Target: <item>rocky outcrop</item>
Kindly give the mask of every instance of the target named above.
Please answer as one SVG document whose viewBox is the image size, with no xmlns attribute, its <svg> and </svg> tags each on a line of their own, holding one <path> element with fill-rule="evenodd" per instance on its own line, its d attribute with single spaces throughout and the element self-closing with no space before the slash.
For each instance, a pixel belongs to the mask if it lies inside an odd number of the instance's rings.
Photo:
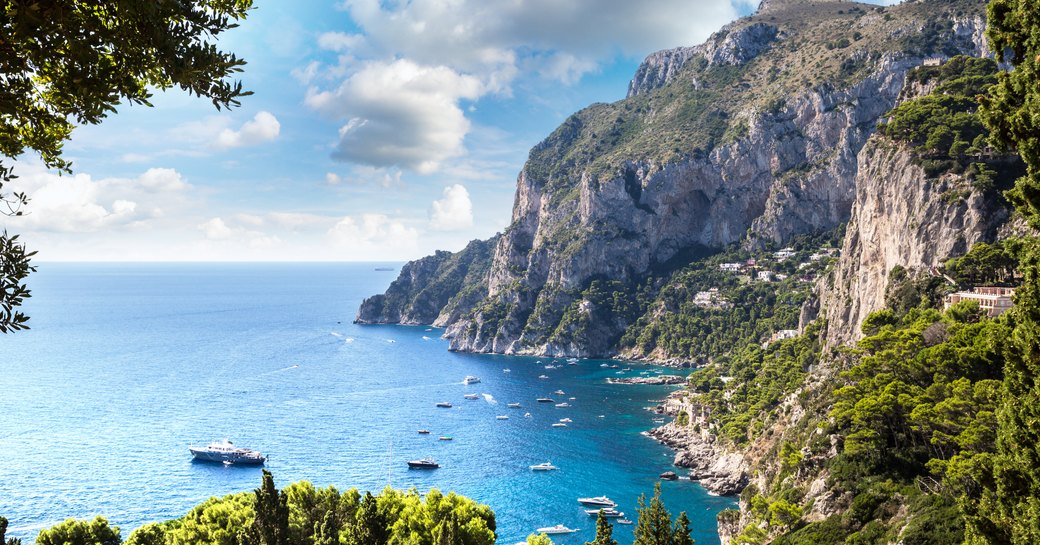
<svg viewBox="0 0 1040 545">
<path fill-rule="evenodd" d="M 855 341 L 862 337 L 859 326 L 869 313 L 884 307 L 890 272 L 896 266 L 938 275 L 937 267 L 948 258 L 965 253 L 976 242 L 994 240 L 1011 213 L 998 190 L 977 190 L 962 176 L 950 173 L 931 179 L 920 166 L 921 158 L 907 148 L 876 135 L 861 152 L 856 185 L 856 196 L 839 259 L 831 276 L 820 281 L 821 305 L 828 324 L 827 343 L 832 346 Z"/>
<path fill-rule="evenodd" d="M 431 256 L 407 263 L 385 293 L 370 297 L 362 301 L 354 323 L 370 324 L 375 323 L 397 323 L 410 325 L 427 324 L 442 325 L 457 320 L 487 295 L 486 276 L 491 260 L 491 249 L 498 237 L 485 241 L 476 240 L 469 243 L 462 251 L 455 253 L 440 251 Z"/>
<path fill-rule="evenodd" d="M 680 426 L 672 423 L 652 430 L 647 434 L 677 451 L 674 462 L 676 466 L 688 469 L 690 479 L 698 481 L 709 492 L 716 495 L 731 495 L 739 492 L 748 484 L 747 465 L 743 453 L 726 450 L 711 434 L 699 432 L 688 426 Z"/>
</svg>

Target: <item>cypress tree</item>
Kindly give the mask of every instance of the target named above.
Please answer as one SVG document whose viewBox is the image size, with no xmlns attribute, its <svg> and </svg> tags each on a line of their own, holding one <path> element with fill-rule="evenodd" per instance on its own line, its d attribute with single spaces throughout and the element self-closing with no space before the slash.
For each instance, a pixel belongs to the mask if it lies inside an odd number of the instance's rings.
<svg viewBox="0 0 1040 545">
<path fill-rule="evenodd" d="M 677 519 L 673 530 L 672 541 L 672 545 L 694 545 L 695 541 L 691 536 L 691 529 L 689 525 L 689 520 L 685 511 L 681 511 Z"/>
<path fill-rule="evenodd" d="M 13 538 L 6 538 L 6 532 L 8 525 L 8 520 L 4 517 L 0 516 L 0 545 L 21 545 L 21 540 Z"/>
<path fill-rule="evenodd" d="M 672 545 L 672 532 L 671 517 L 660 497 L 661 493 L 661 485 L 659 481 L 655 485 L 654 495 L 648 505 L 643 494 L 639 499 L 638 518 L 634 532 L 635 538 L 633 545 Z"/>
<path fill-rule="evenodd" d="M 597 518 L 595 539 L 591 542 L 586 542 L 586 545 L 617 545 L 617 541 L 611 537 L 613 528 L 601 509 Z"/>
<path fill-rule="evenodd" d="M 285 493 L 280 491 L 275 487 L 272 474 L 265 469 L 262 473 L 262 486 L 255 490 L 254 509 L 254 520 L 249 532 L 248 542 L 253 545 L 288 545 L 289 523 L 289 510 Z"/>
<path fill-rule="evenodd" d="M 330 510 L 325 513 L 324 519 L 319 523 L 316 521 L 314 531 L 314 545 L 338 545 L 339 541 L 339 535 L 340 531 L 334 510 Z"/>
</svg>

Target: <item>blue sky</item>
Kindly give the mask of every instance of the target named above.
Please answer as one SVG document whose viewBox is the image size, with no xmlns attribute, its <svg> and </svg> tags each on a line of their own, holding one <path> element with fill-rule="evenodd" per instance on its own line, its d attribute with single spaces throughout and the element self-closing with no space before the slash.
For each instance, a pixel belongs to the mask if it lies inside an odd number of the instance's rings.
<svg viewBox="0 0 1040 545">
<path fill-rule="evenodd" d="M 26 217 L 4 219 L 4 228 L 21 233 L 40 260 L 163 261 L 405 260 L 443 249 L 456 250 L 473 238 L 487 238 L 509 222 L 516 177 L 530 148 L 573 112 L 593 102 L 620 100 L 639 61 L 652 50 L 699 43 L 725 23 L 751 11 L 756 0 L 655 0 L 641 3 L 621 0 L 308 0 L 304 2 L 257 0 L 249 18 L 221 38 L 220 46 L 248 59 L 242 83 L 256 93 L 231 112 L 218 112 L 206 101 L 175 90 L 155 97 L 154 108 L 125 107 L 101 125 L 79 128 L 65 150 L 74 165 L 74 175 L 57 176 L 24 157 L 17 166 L 18 186 L 33 196 Z"/>
</svg>

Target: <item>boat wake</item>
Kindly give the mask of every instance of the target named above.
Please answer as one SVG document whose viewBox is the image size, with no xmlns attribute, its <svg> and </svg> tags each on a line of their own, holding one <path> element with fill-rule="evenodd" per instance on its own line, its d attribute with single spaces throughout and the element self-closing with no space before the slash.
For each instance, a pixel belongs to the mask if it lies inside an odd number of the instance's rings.
<svg viewBox="0 0 1040 545">
<path fill-rule="evenodd" d="M 344 336 L 340 333 L 335 331 L 331 331 L 330 334 L 331 335 L 338 338 L 342 338 Z"/>
<path fill-rule="evenodd" d="M 491 394 L 487 393 L 483 393 L 482 395 L 484 399 L 488 404 L 495 405 L 498 403 Z"/>
</svg>

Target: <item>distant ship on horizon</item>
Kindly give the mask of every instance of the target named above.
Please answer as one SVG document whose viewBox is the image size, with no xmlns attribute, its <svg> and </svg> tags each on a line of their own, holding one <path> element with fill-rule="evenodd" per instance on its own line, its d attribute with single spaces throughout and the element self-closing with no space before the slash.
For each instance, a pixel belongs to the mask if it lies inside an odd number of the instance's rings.
<svg viewBox="0 0 1040 545">
<path fill-rule="evenodd" d="M 378 271 L 393 271 L 396 269 L 392 267 L 377 267 L 373 270 Z"/>
</svg>

